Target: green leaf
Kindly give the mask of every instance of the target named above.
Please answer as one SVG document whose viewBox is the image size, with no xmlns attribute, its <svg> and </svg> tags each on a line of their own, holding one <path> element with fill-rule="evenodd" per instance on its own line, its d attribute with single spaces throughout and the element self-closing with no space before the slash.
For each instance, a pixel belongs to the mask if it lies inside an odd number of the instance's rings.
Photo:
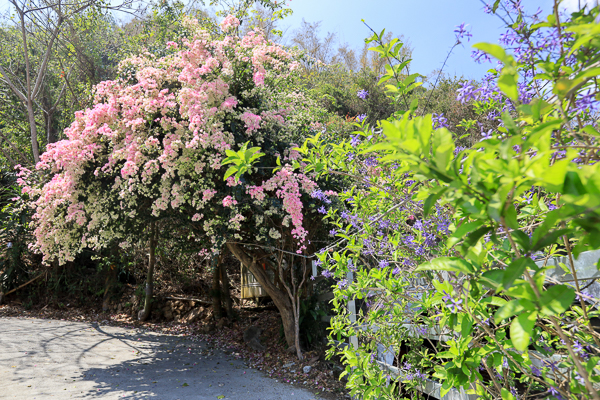
<svg viewBox="0 0 600 400">
<path fill-rule="evenodd" d="M 574 171 L 570 171 L 566 173 L 562 193 L 565 194 L 570 194 L 576 196 L 581 196 L 588 193 L 583 185 L 580 177 L 578 173 Z"/>
<path fill-rule="evenodd" d="M 454 141 L 450 132 L 445 128 L 436 129 L 433 135 L 432 148 L 434 155 L 436 165 L 442 172 L 446 171 L 450 162 L 453 157 L 455 146 Z"/>
<path fill-rule="evenodd" d="M 238 172 L 238 168 L 234 166 L 231 166 L 226 172 L 224 176 L 224 180 L 227 180 L 227 178 L 234 174 Z"/>
<path fill-rule="evenodd" d="M 187 383 L 183 383 L 182 387 L 186 387 L 189 386 Z"/>
<path fill-rule="evenodd" d="M 424 217 L 427 217 L 432 208 L 440 197 L 446 192 L 447 188 L 447 186 L 436 192 L 428 196 L 424 203 L 423 210 Z"/>
<path fill-rule="evenodd" d="M 530 258 L 526 257 L 522 257 L 513 261 L 506 269 L 503 276 L 502 281 L 502 286 L 507 289 L 512 285 L 515 280 L 522 276 L 527 266 L 531 267 L 535 270 L 535 264 Z"/>
<path fill-rule="evenodd" d="M 479 282 L 489 287 L 494 289 L 498 289 L 502 283 L 502 278 L 504 274 L 504 270 L 500 269 L 496 269 L 487 271 L 480 277 Z"/>
<path fill-rule="evenodd" d="M 557 243 L 558 239 L 562 236 L 572 231 L 572 229 L 562 229 L 554 230 L 549 232 L 538 240 L 532 247 L 532 252 L 538 251 L 543 249 L 553 244 Z"/>
<path fill-rule="evenodd" d="M 509 98 L 514 102 L 518 102 L 519 97 L 518 88 L 518 75 L 514 73 L 509 73 L 504 71 L 504 68 L 502 72 L 498 79 L 497 84 L 500 90 Z"/>
<path fill-rule="evenodd" d="M 416 98 L 414 98 L 411 102 L 409 109 L 411 113 L 415 111 L 417 109 L 418 105 L 418 99 Z"/>
<path fill-rule="evenodd" d="M 510 333 L 513 346 L 520 351 L 525 351 L 529 345 L 533 329 L 534 328 L 537 316 L 537 312 L 524 312 L 517 316 L 512 322 L 510 326 Z"/>
<path fill-rule="evenodd" d="M 471 247 L 475 245 L 479 240 L 479 239 L 492 230 L 492 227 L 490 227 L 484 226 L 467 235 L 467 236 L 464 241 L 464 246 L 467 247 Z"/>
<path fill-rule="evenodd" d="M 465 274 L 470 274 L 474 272 L 472 265 L 465 260 L 460 258 L 454 257 L 440 257 L 425 263 L 418 266 L 415 271 L 435 270 L 436 271 L 446 271 L 461 272 Z"/>
<path fill-rule="evenodd" d="M 467 234 L 471 232 L 479 227 L 484 224 L 484 221 L 480 220 L 461 224 L 460 226 L 456 228 L 455 232 L 448 238 L 448 246 L 450 247 L 458 242 Z"/>
<path fill-rule="evenodd" d="M 496 0 L 493 5 L 492 8 L 492 13 L 496 13 L 497 8 L 498 9 L 500 2 L 500 0 Z"/>
<path fill-rule="evenodd" d="M 514 396 L 510 391 L 505 388 L 502 388 L 501 391 L 501 396 L 502 400 L 516 400 Z"/>
<path fill-rule="evenodd" d="M 520 300 L 515 299 L 508 302 L 499 308 L 496 312 L 494 316 L 494 320 L 496 324 L 499 324 L 502 320 L 507 319 L 511 317 L 524 310 L 524 307 L 520 304 Z"/>
<path fill-rule="evenodd" d="M 504 207 L 502 208 L 504 208 L 502 213 L 509 228 L 514 229 L 518 229 L 519 227 L 516 210 L 513 204 L 511 203 Z"/>
<path fill-rule="evenodd" d="M 483 43 L 477 43 L 473 45 L 473 47 L 482 51 L 496 58 L 504 63 L 507 59 L 508 55 L 506 53 L 504 48 L 499 45 L 490 43 L 486 43 L 482 42 Z"/>
<path fill-rule="evenodd" d="M 490 296 L 492 297 L 486 297 L 480 300 L 479 303 L 488 305 L 487 304 L 496 306 L 501 307 L 508 303 L 507 302 L 506 300 L 500 297 L 494 296 Z"/>
<path fill-rule="evenodd" d="M 565 285 L 554 285 L 556 286 L 551 286 L 542 294 L 540 302 L 541 302 L 541 312 L 545 315 L 557 315 L 566 311 L 572 304 L 575 298 L 575 291 L 572 287 Z"/>
<path fill-rule="evenodd" d="M 542 115 L 544 115 L 546 111 L 552 108 L 552 105 L 542 99 L 538 99 L 536 98 L 529 104 L 531 104 L 532 116 L 534 120 L 535 121 L 536 121 L 540 120 Z"/>
<path fill-rule="evenodd" d="M 463 317 L 461 323 L 461 336 L 465 338 L 469 336 L 473 330 L 473 321 L 469 315 L 463 315 Z"/>
<path fill-rule="evenodd" d="M 529 236 L 525 233 L 519 230 L 516 230 L 510 233 L 514 240 L 516 244 L 518 244 L 521 249 L 522 249 L 524 253 L 528 253 L 531 246 L 530 240 Z"/>
</svg>

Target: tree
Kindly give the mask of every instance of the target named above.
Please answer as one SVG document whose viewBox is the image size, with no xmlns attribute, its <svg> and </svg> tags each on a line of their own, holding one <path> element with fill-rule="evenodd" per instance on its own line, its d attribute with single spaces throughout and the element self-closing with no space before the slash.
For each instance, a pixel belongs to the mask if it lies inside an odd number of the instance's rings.
<svg viewBox="0 0 600 400">
<path fill-rule="evenodd" d="M 41 0 L 37 2 L 10 0 L 15 15 L 10 20 L 11 26 L 1 30 L 3 41 L 14 45 L 5 47 L 5 53 L 9 48 L 20 49 L 17 53 L 6 53 L 8 59 L 0 64 L 0 83 L 7 86 L 19 100 L 27 115 L 32 155 L 35 163 L 39 162 L 40 148 L 36 118 L 36 108 L 44 109 L 47 122 L 44 126 L 48 136 L 48 141 L 56 140 L 54 128 L 50 122 L 52 114 L 56 112 L 59 103 L 66 91 L 68 78 L 73 70 L 73 64 L 63 66 L 61 78 L 66 77 L 54 99 L 50 100 L 48 96 L 42 96 L 43 101 L 39 103 L 40 97 L 44 90 L 44 85 L 49 78 L 48 69 L 66 28 L 71 20 L 91 8 L 126 9 L 130 1 L 116 6 L 108 6 L 99 0 L 77 0 L 73 2 L 66 2 L 62 0 Z"/>
<path fill-rule="evenodd" d="M 313 250 L 305 223 L 318 214 L 309 195 L 318 187 L 308 176 L 291 170 L 299 155 L 294 149 L 309 133 L 321 130 L 327 114 L 297 89 L 298 66 L 292 54 L 280 46 L 266 41 L 261 33 L 252 31 L 242 37 L 235 35 L 240 21 L 229 15 L 221 24 L 223 33 L 217 37 L 202 28 L 197 20 L 188 18 L 183 23 L 189 34 L 168 43 L 163 57 L 146 52 L 120 62 L 118 80 L 101 82 L 95 89 L 95 102 L 91 108 L 76 113 L 75 120 L 65 132 L 68 139 L 49 145 L 36 167 L 48 174 L 42 186 L 24 186 L 23 190 L 36 196 L 36 248 L 42 252 L 46 262 L 56 259 L 61 263 L 71 260 L 85 248 L 100 250 L 116 243 L 125 248 L 139 242 L 156 244 L 155 225 L 162 231 L 179 226 L 191 232 L 186 240 L 198 243 L 198 248 L 216 256 L 225 244 L 254 274 L 281 311 L 287 343 L 291 346 L 295 343 L 294 310 L 286 292 L 271 282 L 259 263 L 270 265 L 276 254 L 268 250 L 285 234 L 288 251 L 300 253 Z M 221 166 L 232 159 L 240 160 L 237 172 Z M 250 145 L 261 145 L 261 153 Z M 151 283 L 151 261 L 148 278 Z"/>
</svg>

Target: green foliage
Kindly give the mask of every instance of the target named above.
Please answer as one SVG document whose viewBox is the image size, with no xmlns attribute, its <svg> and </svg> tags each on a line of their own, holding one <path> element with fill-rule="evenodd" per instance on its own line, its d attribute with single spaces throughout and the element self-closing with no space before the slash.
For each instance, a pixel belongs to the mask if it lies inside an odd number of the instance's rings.
<svg viewBox="0 0 600 400">
<path fill-rule="evenodd" d="M 222 165 L 235 164 L 229 167 L 224 176 L 224 180 L 235 174 L 235 178 L 239 179 L 243 174 L 251 171 L 252 165 L 256 163 L 260 157 L 266 154 L 260 152 L 260 147 L 254 147 L 247 149 L 249 142 L 247 142 L 241 146 L 239 151 L 226 150 L 226 155 L 229 156 L 222 161 Z"/>
<path fill-rule="evenodd" d="M 326 218 L 338 226 L 337 242 L 320 255 L 328 273 L 338 279 L 333 304 L 338 315 L 332 320 L 329 355 L 342 355 L 351 392 L 366 399 L 398 398 L 393 381 L 417 389 L 429 379 L 440 382 L 442 396 L 456 387 L 489 399 L 553 397 L 558 398 L 599 398 L 596 389 L 600 380 L 598 336 L 590 321 L 600 316 L 596 300 L 586 294 L 574 271 L 573 260 L 584 251 L 600 249 L 600 192 L 597 133 L 591 108 L 577 107 L 584 92 L 598 93 L 596 66 L 600 46 L 591 33 L 600 12 L 598 8 L 573 14 L 569 21 L 560 23 L 553 13 L 544 24 L 526 25 L 521 14 L 513 29 L 532 35 L 541 29 L 562 29 L 575 33 L 563 41 L 557 62 L 545 53 L 535 53 L 527 64 L 520 63 L 501 46 L 486 43 L 475 46 L 503 63 L 496 77 L 499 99 L 475 102 L 476 113 L 494 110 L 502 117 L 493 135 L 464 148 L 460 137 L 444 128 L 435 129 L 431 115 L 417 115 L 418 105 L 408 105 L 403 99 L 411 88 L 411 77 L 396 80 L 387 93 L 405 108 L 374 126 L 359 123 L 353 139 L 331 142 L 316 135 L 301 147 L 307 170 L 323 177 L 339 174 L 353 178 L 355 184 L 339 195 L 346 205 L 328 210 Z M 575 277 L 573 282 L 559 282 L 546 275 L 549 268 L 534 262 L 554 256 L 558 245 L 566 247 L 567 263 L 561 267 Z M 526 83 L 536 86 L 538 78 L 546 81 L 546 88 L 537 92 L 531 101 L 522 101 L 520 74 L 534 72 L 534 66 L 544 71 Z M 372 361 L 378 345 L 394 353 L 398 374 L 391 374 L 390 368 Z M 358 312 L 356 323 L 345 311 L 349 300 L 369 299 L 366 307 Z M 359 348 L 341 348 L 334 342 L 358 335 Z M 387 58 L 394 50 L 394 42 L 373 48 Z M 392 64 L 381 81 L 390 81 L 396 71 Z M 587 43 L 574 53 L 568 46 Z M 462 128 L 471 129 L 474 123 L 465 119 Z M 346 273 L 353 272 L 354 281 L 345 281 Z M 576 55 L 566 64 L 564 54 Z"/>
<path fill-rule="evenodd" d="M 317 296 L 313 295 L 305 298 L 300 302 L 299 317 L 300 339 L 301 343 L 305 348 L 316 345 L 326 334 L 325 326 L 321 319 L 326 315 L 324 305 L 318 301 Z"/>
<path fill-rule="evenodd" d="M 14 173 L 2 172 L 0 176 L 0 290 L 5 292 L 33 277 L 29 275 L 28 263 L 32 260 L 28 248 L 28 244 L 32 239 L 28 226 L 30 219 L 28 210 L 19 199 L 19 190 Z"/>
</svg>

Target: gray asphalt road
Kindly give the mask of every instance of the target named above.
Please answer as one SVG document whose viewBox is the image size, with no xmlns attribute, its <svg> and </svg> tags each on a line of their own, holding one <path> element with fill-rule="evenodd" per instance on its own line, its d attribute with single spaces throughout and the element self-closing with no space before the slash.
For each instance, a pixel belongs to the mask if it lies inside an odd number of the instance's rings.
<svg viewBox="0 0 600 400">
<path fill-rule="evenodd" d="M 0 318 L 0 399 L 91 399 L 177 399 L 308 400 L 316 397 L 311 393 L 276 381 L 246 367 L 244 362 L 205 345 L 180 337 L 86 323 L 35 319 Z"/>
</svg>

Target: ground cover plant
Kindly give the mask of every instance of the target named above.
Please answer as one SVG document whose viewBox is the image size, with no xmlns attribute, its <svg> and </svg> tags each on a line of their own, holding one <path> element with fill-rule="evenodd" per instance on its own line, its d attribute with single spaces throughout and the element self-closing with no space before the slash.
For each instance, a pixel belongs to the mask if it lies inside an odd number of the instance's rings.
<svg viewBox="0 0 600 400">
<path fill-rule="evenodd" d="M 481 83 L 465 82 L 457 93 L 459 100 L 470 103 L 475 112 L 496 122 L 481 133 L 481 139 L 465 143 L 439 116 L 419 115 L 417 102 L 378 124 L 360 123 L 353 139 L 333 142 L 317 135 L 300 148 L 307 170 L 323 176 L 345 175 L 356 183 L 338 196 L 339 204 L 327 206 L 327 219 L 337 225 L 335 242 L 321 251 L 322 274 L 336 278 L 334 306 L 337 314 L 331 322 L 331 354 L 341 354 L 345 362 L 349 389 L 367 399 L 404 397 L 433 379 L 440 383 L 442 396 L 455 387 L 485 398 L 598 398 L 600 335 L 593 323 L 598 317 L 598 300 L 585 290 L 589 282 L 578 278 L 573 261 L 583 252 L 599 249 L 600 199 L 598 129 L 597 125 L 599 54 L 597 7 L 568 15 L 559 11 L 559 1 L 546 19 L 539 13 L 527 15 L 517 2 L 494 2 L 487 11 L 501 16 L 508 27 L 499 44 L 477 43 L 475 57 L 498 62 Z M 549 277 L 546 262 L 561 245 L 568 261 L 560 267 L 574 279 L 565 284 Z M 373 49 L 392 61 L 403 44 L 396 42 L 383 43 L 376 32 L 370 39 Z M 414 81 L 410 79 L 387 87 L 394 99 L 401 101 Z M 401 63 L 395 62 L 379 80 L 382 85 L 400 74 Z M 365 302 L 354 321 L 346 309 L 349 299 Z M 378 350 L 392 354 L 394 370 L 375 360 Z M 358 335 L 358 348 L 340 346 L 338 341 Z M 469 39 L 463 23 L 456 31 L 458 41 Z"/>
</svg>

